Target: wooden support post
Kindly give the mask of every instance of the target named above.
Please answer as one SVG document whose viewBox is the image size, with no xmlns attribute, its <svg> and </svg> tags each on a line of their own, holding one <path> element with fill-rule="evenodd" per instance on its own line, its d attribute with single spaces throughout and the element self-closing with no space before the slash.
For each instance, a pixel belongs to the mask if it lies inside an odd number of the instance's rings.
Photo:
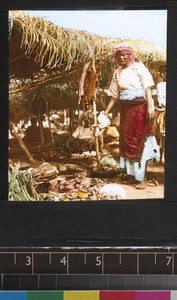
<svg viewBox="0 0 177 300">
<path fill-rule="evenodd" d="M 102 132 L 100 139 L 101 137 L 101 152 L 103 150 L 104 146 L 104 136 Z"/>
<path fill-rule="evenodd" d="M 48 121 L 49 127 L 50 132 L 51 142 L 54 143 L 54 139 L 51 126 L 50 120 L 49 109 L 48 101 L 45 97 L 46 109 L 46 113 Z"/>
<path fill-rule="evenodd" d="M 39 123 L 40 135 L 40 143 L 43 144 L 45 143 L 44 136 L 43 126 L 41 118 L 41 116 L 39 113 L 38 118 Z"/>
<path fill-rule="evenodd" d="M 72 108 L 69 108 L 69 115 L 70 119 L 69 128 L 70 134 L 71 136 L 73 132 L 72 127 L 73 129 L 73 112 Z"/>
<path fill-rule="evenodd" d="M 96 101 L 96 94 L 93 100 L 93 108 L 94 124 L 94 133 L 95 145 L 96 153 L 97 161 L 101 160 L 100 159 L 99 143 L 98 140 L 98 131 L 97 116 Z"/>
<path fill-rule="evenodd" d="M 44 144 L 45 140 L 44 139 L 44 133 L 42 121 L 40 107 L 39 103 L 39 99 L 37 100 L 38 110 L 38 120 L 39 124 L 40 136 L 40 143 Z"/>
<path fill-rule="evenodd" d="M 64 116 L 64 125 L 67 125 L 67 113 L 65 108 L 63 112 Z"/>
</svg>

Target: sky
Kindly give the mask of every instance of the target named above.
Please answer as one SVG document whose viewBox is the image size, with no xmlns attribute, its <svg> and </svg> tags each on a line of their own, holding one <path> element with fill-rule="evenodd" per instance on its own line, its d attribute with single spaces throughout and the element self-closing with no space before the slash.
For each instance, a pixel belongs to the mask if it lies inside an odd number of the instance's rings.
<svg viewBox="0 0 177 300">
<path fill-rule="evenodd" d="M 27 13 L 44 18 L 61 27 L 82 30 L 86 31 L 90 33 L 97 34 L 103 37 L 116 38 L 127 38 L 138 39 L 147 41 L 161 45 L 166 47 L 167 31 L 167 10 L 108 10 L 71 10 L 67 11 L 61 10 L 50 10 L 46 11 L 27 11 Z"/>
</svg>

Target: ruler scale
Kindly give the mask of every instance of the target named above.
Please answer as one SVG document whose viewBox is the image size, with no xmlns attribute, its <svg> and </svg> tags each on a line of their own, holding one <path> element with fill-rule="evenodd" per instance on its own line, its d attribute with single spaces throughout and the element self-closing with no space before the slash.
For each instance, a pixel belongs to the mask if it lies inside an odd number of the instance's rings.
<svg viewBox="0 0 177 300">
<path fill-rule="evenodd" d="M 135 289 L 139 288 L 152 289 L 177 289 L 177 248 L 124 248 L 0 248 L 0 262 L 1 284 L 1 290 L 13 289 L 20 290 L 29 290 L 33 289 L 38 290 L 46 289 L 53 290 L 63 289 L 67 290 L 86 289 L 98 290 L 99 289 Z"/>
</svg>

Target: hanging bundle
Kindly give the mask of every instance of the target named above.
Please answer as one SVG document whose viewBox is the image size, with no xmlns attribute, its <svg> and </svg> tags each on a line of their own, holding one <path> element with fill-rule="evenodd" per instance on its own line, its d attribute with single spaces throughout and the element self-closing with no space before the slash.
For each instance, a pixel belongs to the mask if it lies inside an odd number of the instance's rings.
<svg viewBox="0 0 177 300">
<path fill-rule="evenodd" d="M 87 62 L 84 66 L 80 79 L 79 84 L 79 91 L 78 95 L 79 94 L 78 102 L 80 105 L 80 103 L 82 99 L 83 96 L 84 98 L 84 90 L 85 80 L 87 72 L 90 62 Z"/>
<path fill-rule="evenodd" d="M 84 93 L 85 91 L 85 100 L 87 105 L 92 105 L 95 93 L 95 92 L 97 85 L 98 79 L 98 75 L 94 67 L 92 66 L 90 66 L 87 71 L 86 77 L 85 80 Z"/>
</svg>

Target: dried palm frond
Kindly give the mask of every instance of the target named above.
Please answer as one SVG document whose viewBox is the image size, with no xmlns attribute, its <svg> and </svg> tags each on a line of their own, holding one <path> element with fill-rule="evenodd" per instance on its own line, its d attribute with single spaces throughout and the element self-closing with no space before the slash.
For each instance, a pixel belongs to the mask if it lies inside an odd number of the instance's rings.
<svg viewBox="0 0 177 300">
<path fill-rule="evenodd" d="M 105 89 L 109 84 L 114 69 L 113 56 L 115 49 L 119 46 L 124 45 L 131 46 L 135 53 L 136 58 L 146 64 L 147 67 L 151 66 L 151 61 L 166 60 L 166 48 L 147 41 L 118 38 L 116 39 L 104 38 L 87 32 L 64 28 L 57 26 L 45 19 L 32 16 L 22 11 L 10 11 L 10 16 L 11 22 L 9 42 L 9 58 L 10 88 L 9 92 L 10 98 L 10 117 L 14 120 L 27 119 L 34 113 L 38 112 L 39 105 L 42 113 L 46 111 L 44 98 L 48 97 L 49 108 L 59 108 L 65 105 L 74 106 L 77 102 L 77 91 L 84 64 L 91 62 L 94 58 L 96 71 L 101 60 L 101 63 L 99 80 L 98 84 L 99 88 Z M 88 93 L 90 88 L 87 81 L 85 88 Z M 92 91 L 97 83 L 95 78 L 94 83 Z M 17 79 L 15 85 L 13 79 Z M 54 85 L 59 86 L 54 89 Z"/>
<path fill-rule="evenodd" d="M 150 60 L 154 60 L 165 59 L 166 53 L 165 48 L 146 41 L 120 38 L 115 39 L 103 38 L 99 36 L 82 31 L 64 28 L 57 26 L 45 19 L 37 17 L 31 16 L 25 12 L 21 11 L 11 11 L 10 14 L 13 22 L 12 38 L 10 40 L 10 44 L 12 43 L 14 47 L 10 52 L 13 57 L 14 48 L 20 48 L 19 50 L 19 54 L 24 55 L 24 58 L 28 59 L 37 65 L 39 69 L 44 68 L 66 70 L 70 69 L 77 64 L 82 62 L 83 64 L 92 59 L 94 54 L 95 59 L 112 60 L 114 49 L 118 46 L 125 44 L 133 48 L 137 57 L 145 63 Z M 18 52 L 18 49 L 16 49 L 16 57 Z M 17 44 L 14 43 L 18 40 Z"/>
</svg>

